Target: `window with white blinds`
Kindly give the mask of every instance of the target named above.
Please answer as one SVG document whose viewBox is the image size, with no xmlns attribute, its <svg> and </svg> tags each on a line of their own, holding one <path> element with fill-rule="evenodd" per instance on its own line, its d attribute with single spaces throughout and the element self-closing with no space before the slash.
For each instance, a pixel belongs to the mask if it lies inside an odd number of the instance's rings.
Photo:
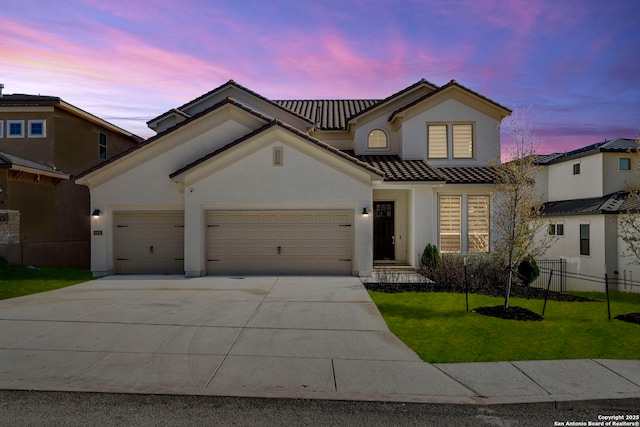
<svg viewBox="0 0 640 427">
<path fill-rule="evenodd" d="M 473 158 L 473 126 L 470 124 L 452 124 L 453 144 L 453 158 Z"/>
<path fill-rule="evenodd" d="M 447 125 L 428 125 L 428 158 L 437 159 L 444 159 L 448 158 L 447 141 Z"/>
<path fill-rule="evenodd" d="M 368 148 L 388 148 L 387 136 L 385 132 L 379 129 L 375 129 L 369 133 L 368 140 Z"/>
<path fill-rule="evenodd" d="M 461 210 L 462 200 L 461 196 L 440 196 L 439 201 L 440 212 L 439 217 L 440 225 L 440 252 L 461 252 L 461 223 Z"/>
<path fill-rule="evenodd" d="M 489 252 L 489 196 L 467 196 L 467 216 L 468 252 Z"/>
</svg>

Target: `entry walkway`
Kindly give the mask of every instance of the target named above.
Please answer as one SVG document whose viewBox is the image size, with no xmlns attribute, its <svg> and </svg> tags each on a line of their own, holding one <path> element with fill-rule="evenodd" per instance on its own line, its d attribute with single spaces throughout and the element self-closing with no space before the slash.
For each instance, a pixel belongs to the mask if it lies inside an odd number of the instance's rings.
<svg viewBox="0 0 640 427">
<path fill-rule="evenodd" d="M 113 392 L 396 401 L 442 403 L 505 403 L 574 401 L 600 399 L 640 402 L 640 361 L 592 360 L 450 364 L 427 364 L 392 334 L 358 278 L 348 277 L 308 277 L 186 278 L 170 276 L 113 276 L 42 294 L 0 301 L 0 389 Z"/>
</svg>

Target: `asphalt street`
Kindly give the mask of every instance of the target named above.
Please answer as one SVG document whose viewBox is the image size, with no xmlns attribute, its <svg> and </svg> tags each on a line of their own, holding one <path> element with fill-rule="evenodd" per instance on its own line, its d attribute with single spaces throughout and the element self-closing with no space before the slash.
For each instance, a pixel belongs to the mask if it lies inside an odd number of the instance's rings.
<svg viewBox="0 0 640 427">
<path fill-rule="evenodd" d="M 627 410 L 615 406 L 621 402 L 598 402 L 593 405 L 580 401 L 577 406 L 568 402 L 557 408 L 550 404 L 503 405 L 483 406 L 320 400 L 292 399 L 263 399 L 204 396 L 140 395 L 95 393 L 0 391 L 0 425 L 5 426 L 264 426 L 424 426 L 504 426 L 553 426 L 560 422 L 597 422 L 600 416 L 634 416 L 640 412 Z M 640 409 L 640 400 L 636 402 Z"/>
</svg>

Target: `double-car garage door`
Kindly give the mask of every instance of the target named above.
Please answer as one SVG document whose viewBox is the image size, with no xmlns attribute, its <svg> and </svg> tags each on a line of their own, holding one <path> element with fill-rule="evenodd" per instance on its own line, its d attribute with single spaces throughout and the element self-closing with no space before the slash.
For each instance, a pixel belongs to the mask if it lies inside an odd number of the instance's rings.
<svg viewBox="0 0 640 427">
<path fill-rule="evenodd" d="M 206 237 L 205 257 L 207 274 L 214 275 L 264 274 L 352 274 L 353 233 L 353 216 L 351 211 L 217 211 L 206 213 L 205 229 Z M 122 274 L 147 273 L 162 273 L 181 274 L 184 269 L 184 218 L 182 214 L 142 214 L 122 213 L 116 215 L 116 236 L 115 240 L 116 272 Z"/>
</svg>

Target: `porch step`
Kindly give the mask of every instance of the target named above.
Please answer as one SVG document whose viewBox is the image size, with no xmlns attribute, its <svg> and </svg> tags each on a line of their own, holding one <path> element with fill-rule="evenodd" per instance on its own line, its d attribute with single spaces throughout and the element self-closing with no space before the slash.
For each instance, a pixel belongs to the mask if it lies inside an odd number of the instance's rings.
<svg viewBox="0 0 640 427">
<path fill-rule="evenodd" d="M 387 265 L 382 265 L 376 264 L 372 273 L 372 276 L 368 278 L 363 278 L 364 283 L 386 283 L 391 284 L 414 283 L 421 283 L 430 282 L 430 280 L 416 272 L 411 266 L 405 265 L 395 265 L 391 264 Z"/>
</svg>

